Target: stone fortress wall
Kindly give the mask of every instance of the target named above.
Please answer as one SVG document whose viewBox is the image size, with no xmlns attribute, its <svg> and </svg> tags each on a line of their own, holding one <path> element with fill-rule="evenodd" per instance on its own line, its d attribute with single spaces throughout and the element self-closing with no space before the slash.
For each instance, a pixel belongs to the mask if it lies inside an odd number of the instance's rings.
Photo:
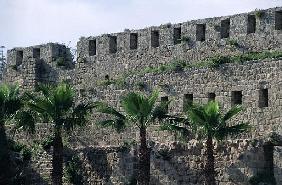
<svg viewBox="0 0 282 185">
<path fill-rule="evenodd" d="M 103 35 L 95 37 L 81 37 L 77 45 L 77 62 L 73 64 L 65 46 L 51 43 L 43 45 L 25 48 L 16 48 L 8 51 L 8 66 L 5 72 L 4 81 L 9 82 L 18 82 L 23 89 L 34 88 L 37 83 L 67 81 L 72 83 L 79 94 L 78 100 L 103 100 L 119 108 L 119 97 L 132 90 L 138 90 L 146 92 L 159 88 L 161 95 L 160 101 L 173 100 L 168 109 L 169 113 L 180 114 L 182 110 L 183 102 L 190 100 L 197 102 L 206 102 L 210 99 L 216 99 L 225 110 L 237 103 L 241 103 L 246 110 L 233 121 L 248 121 L 253 127 L 253 131 L 243 135 L 238 139 L 231 138 L 227 141 L 216 145 L 217 161 L 216 167 L 219 172 L 219 184 L 247 184 L 249 177 L 269 168 L 268 153 L 263 145 L 272 131 L 282 135 L 281 117 L 282 105 L 282 59 L 267 59 L 260 61 L 249 61 L 242 64 L 222 64 L 219 68 L 199 67 L 186 68 L 180 71 L 167 71 L 151 73 L 145 73 L 146 70 L 170 64 L 176 61 L 184 61 L 189 64 L 196 64 L 210 57 L 221 55 L 225 56 L 236 55 L 253 51 L 282 51 L 282 7 L 275 8 L 230 16 L 197 20 L 176 24 L 169 24 L 137 30 L 127 30 L 121 33 Z M 88 184 L 124 184 L 133 174 L 133 168 L 136 161 L 134 147 L 129 151 L 125 152 L 118 149 L 126 141 L 138 140 L 138 135 L 134 129 L 129 129 L 124 133 L 120 135 L 109 129 L 98 128 L 95 124 L 96 116 L 94 112 L 92 125 L 77 130 L 74 136 L 70 138 L 72 150 L 77 152 L 83 162 Z M 159 131 L 157 126 L 153 125 L 150 129 L 150 142 L 153 148 L 152 155 L 152 184 L 202 184 L 202 166 L 204 147 L 202 142 L 192 139 L 186 144 L 177 143 L 175 137 L 172 133 Z M 274 172 L 278 184 L 282 184 L 282 158 L 281 147 L 277 146 L 270 151 L 274 159 Z M 165 158 L 159 154 L 163 148 L 169 148 L 169 158 Z M 43 164 L 38 161 L 36 169 L 42 168 Z M 62 58 L 66 65 L 58 65 Z M 48 172 L 43 169 L 38 173 L 43 174 Z M 121 84 L 103 82 L 116 82 L 122 80 Z M 144 87 L 140 90 L 140 83 Z"/>
</svg>

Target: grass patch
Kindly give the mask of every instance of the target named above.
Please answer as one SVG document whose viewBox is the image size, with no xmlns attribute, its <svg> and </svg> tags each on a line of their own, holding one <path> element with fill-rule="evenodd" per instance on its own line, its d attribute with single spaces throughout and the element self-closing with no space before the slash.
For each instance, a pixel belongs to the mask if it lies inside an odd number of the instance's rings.
<svg viewBox="0 0 282 185">
<path fill-rule="evenodd" d="M 173 60 L 171 63 L 163 64 L 157 67 L 147 67 L 142 70 L 143 71 L 130 71 L 122 76 L 115 79 L 113 79 L 98 81 L 98 85 L 105 86 L 112 84 L 119 86 L 117 87 L 122 87 L 126 86 L 125 79 L 133 75 L 140 76 L 140 77 L 150 73 L 157 74 L 167 73 L 172 72 L 180 72 L 184 70 L 184 69 L 195 68 L 217 68 L 221 66 L 223 64 L 233 63 L 242 64 L 247 61 L 254 61 L 268 59 L 277 59 L 282 58 L 282 51 L 263 51 L 261 52 L 250 52 L 242 54 L 237 55 L 223 56 L 220 55 L 212 57 L 207 58 L 201 61 L 194 61 L 193 63 L 185 61 L 186 60 Z M 235 41 L 230 41 L 232 45 L 236 45 L 239 44 Z"/>
</svg>

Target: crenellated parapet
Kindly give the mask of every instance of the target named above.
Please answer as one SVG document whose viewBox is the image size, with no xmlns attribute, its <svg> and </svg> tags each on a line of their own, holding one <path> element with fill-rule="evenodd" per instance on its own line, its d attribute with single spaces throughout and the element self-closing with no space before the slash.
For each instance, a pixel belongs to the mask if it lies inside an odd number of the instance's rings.
<svg viewBox="0 0 282 185">
<path fill-rule="evenodd" d="M 282 29 L 282 8 L 280 7 L 264 10 L 257 10 L 252 12 L 228 16 L 194 20 L 186 22 L 174 24 L 167 24 L 159 26 L 154 26 L 138 30 L 126 30 L 125 32 L 110 34 L 106 34 L 94 37 L 82 37 L 78 43 L 78 52 L 79 56 L 89 57 L 92 59 L 99 58 L 99 56 L 112 55 L 121 55 L 125 53 L 132 53 L 144 50 L 150 50 L 152 51 L 168 47 L 172 47 L 176 48 L 180 47 L 183 43 L 188 42 L 191 48 L 198 47 L 208 42 L 213 43 L 224 40 L 242 38 L 252 38 L 258 35 L 263 35 L 270 34 L 277 37 L 281 37 Z"/>
<path fill-rule="evenodd" d="M 60 71 L 63 69 L 71 69 L 74 67 L 74 63 L 72 59 L 72 56 L 69 50 L 65 45 L 54 43 L 50 43 L 46 44 L 27 47 L 19 47 L 8 51 L 7 56 L 7 67 L 4 73 L 4 82 L 16 82 L 20 84 L 23 88 L 30 89 L 34 88 L 37 83 L 44 82 L 53 83 L 58 81 L 60 77 Z"/>
</svg>

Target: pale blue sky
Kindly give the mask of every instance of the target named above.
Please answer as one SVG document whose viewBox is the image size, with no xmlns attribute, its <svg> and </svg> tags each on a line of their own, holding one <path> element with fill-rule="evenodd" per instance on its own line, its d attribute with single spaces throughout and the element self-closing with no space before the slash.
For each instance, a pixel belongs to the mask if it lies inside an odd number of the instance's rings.
<svg viewBox="0 0 282 185">
<path fill-rule="evenodd" d="M 70 46 L 74 47 L 80 36 L 84 36 L 97 35 L 105 33 L 118 32 L 122 31 L 126 28 L 131 29 L 141 28 L 154 25 L 158 25 L 170 22 L 172 23 L 181 22 L 194 19 L 235 14 L 250 11 L 256 9 L 263 9 L 278 6 L 282 6 L 282 0 L 0 0 L 0 16 L 1 20 L 0 33 L 0 45 L 4 45 L 9 49 L 13 47 L 34 45 L 49 42 L 69 43 L 71 40 Z"/>
</svg>

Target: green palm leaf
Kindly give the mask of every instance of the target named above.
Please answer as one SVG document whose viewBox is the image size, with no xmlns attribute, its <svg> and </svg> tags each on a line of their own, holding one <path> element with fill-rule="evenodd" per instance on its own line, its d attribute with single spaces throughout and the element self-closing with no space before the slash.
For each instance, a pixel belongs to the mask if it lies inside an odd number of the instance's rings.
<svg viewBox="0 0 282 185">
<path fill-rule="evenodd" d="M 226 121 L 230 119 L 231 118 L 236 115 L 243 110 L 242 106 L 238 105 L 237 105 L 235 106 L 234 106 L 224 115 L 223 120 Z"/>
</svg>

